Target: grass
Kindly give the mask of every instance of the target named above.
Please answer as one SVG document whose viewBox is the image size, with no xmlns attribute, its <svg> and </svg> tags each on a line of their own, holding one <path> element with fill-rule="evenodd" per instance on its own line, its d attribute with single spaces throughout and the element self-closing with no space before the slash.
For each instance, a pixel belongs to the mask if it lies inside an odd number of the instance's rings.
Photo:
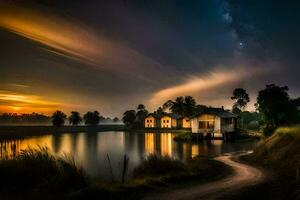
<svg viewBox="0 0 300 200">
<path fill-rule="evenodd" d="M 144 159 L 140 165 L 135 168 L 132 175 L 133 179 L 124 184 L 113 182 L 105 182 L 101 180 L 93 180 L 88 178 L 85 174 L 83 169 L 77 165 L 72 157 L 66 155 L 58 157 L 51 154 L 47 148 L 41 147 L 37 149 L 30 148 L 21 152 L 18 156 L 10 160 L 4 160 L 0 161 L 0 199 L 69 199 L 73 200 L 82 199 L 138 199 L 150 193 L 163 191 L 178 187 L 186 187 L 192 184 L 201 183 L 215 180 L 224 177 L 230 173 L 231 169 L 225 165 L 209 157 L 198 156 L 184 163 L 180 161 L 167 156 L 150 155 Z"/>
<path fill-rule="evenodd" d="M 70 192 L 72 192 L 82 188 L 87 187 L 87 178 L 82 169 L 76 165 L 75 161 L 70 157 L 65 156 L 63 157 L 56 157 L 49 153 L 48 149 L 40 147 L 39 149 L 34 149 L 30 148 L 22 151 L 18 156 L 11 160 L 2 160 L 0 163 L 0 175 L 1 179 L 0 184 L 0 189 L 1 195 L 8 196 L 12 194 L 16 196 L 19 194 L 26 194 L 27 199 L 38 198 L 39 195 L 44 196 L 47 194 L 51 196 L 58 194 L 59 198 Z"/>
<path fill-rule="evenodd" d="M 167 156 L 151 155 L 145 158 L 139 166 L 134 169 L 133 174 L 133 179 L 126 184 L 122 185 L 118 184 L 102 185 L 96 185 L 73 195 L 71 199 L 93 199 L 97 198 L 102 199 L 139 199 L 148 194 L 153 194 L 153 192 L 160 192 L 180 187 L 187 187 L 193 184 L 198 184 L 219 179 L 226 176 L 231 173 L 231 168 L 222 163 L 212 159 L 213 158 L 200 156 L 194 158 L 185 163 Z"/>
<path fill-rule="evenodd" d="M 190 132 L 181 132 L 183 133 L 179 133 L 174 136 L 174 140 L 177 141 L 197 141 L 201 138 L 199 138 L 199 134 L 194 134 Z"/>
<path fill-rule="evenodd" d="M 272 199 L 276 200 L 287 199 L 300 199 L 299 190 L 300 192 L 300 125 L 296 126 L 278 128 L 273 135 L 261 141 L 252 155 L 247 156 L 242 159 L 256 165 L 264 167 L 271 172 L 272 177 L 266 182 L 252 187 L 246 188 L 237 194 L 232 194 L 225 198 L 234 200 L 237 199 L 254 199 L 258 196 L 264 199 Z"/>
</svg>

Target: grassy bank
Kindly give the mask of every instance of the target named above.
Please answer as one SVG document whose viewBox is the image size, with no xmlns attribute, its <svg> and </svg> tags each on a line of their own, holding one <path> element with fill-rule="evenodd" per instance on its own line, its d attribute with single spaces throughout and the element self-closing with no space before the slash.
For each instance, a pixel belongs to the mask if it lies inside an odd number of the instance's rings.
<svg viewBox="0 0 300 200">
<path fill-rule="evenodd" d="M 252 155 L 242 158 L 247 162 L 264 167 L 271 172 L 271 176 L 270 180 L 262 184 L 252 187 L 247 188 L 239 193 L 227 198 L 234 199 L 253 199 L 258 196 L 264 199 L 273 199 L 277 200 L 288 199 L 300 199 L 299 190 L 300 192 L 300 126 L 279 128 L 271 137 L 267 138 L 260 143 Z"/>
<path fill-rule="evenodd" d="M 260 134 L 257 132 L 246 130 L 239 129 L 234 133 L 234 138 L 231 139 L 235 139 L 240 140 L 251 139 L 261 139 L 261 134 Z M 185 141 L 196 142 L 203 139 L 204 138 L 201 138 L 199 134 L 195 134 L 190 132 L 180 132 L 176 134 L 174 138 L 175 141 Z M 221 138 L 214 138 L 217 139 L 223 139 Z"/>
<path fill-rule="evenodd" d="M 124 185 L 119 184 L 101 185 L 95 185 L 79 192 L 73 195 L 71 199 L 94 199 L 98 198 L 107 199 L 139 199 L 149 194 L 153 194 L 153 192 L 161 192 L 180 187 L 187 187 L 196 184 L 204 183 L 222 178 L 230 174 L 231 172 L 231 168 L 223 164 L 208 157 L 195 157 L 186 163 L 167 157 L 163 157 L 155 155 L 150 155 L 141 163 L 142 164 L 133 170 L 133 179 Z"/>
<path fill-rule="evenodd" d="M 99 179 L 95 180 L 88 178 L 80 167 L 77 166 L 72 158 L 64 157 L 57 157 L 50 154 L 47 149 L 43 148 L 37 150 L 31 149 L 24 151 L 18 156 L 11 160 L 2 160 L 0 163 L 0 198 L 3 199 L 138 199 L 149 193 L 164 191 L 178 187 L 186 187 L 190 185 L 216 180 L 230 174 L 231 169 L 225 165 L 208 157 L 197 157 L 192 159 L 185 163 L 168 157 L 163 157 L 155 155 L 148 156 L 133 172 L 132 179 L 124 184 L 117 182 L 107 182 Z"/>
</svg>

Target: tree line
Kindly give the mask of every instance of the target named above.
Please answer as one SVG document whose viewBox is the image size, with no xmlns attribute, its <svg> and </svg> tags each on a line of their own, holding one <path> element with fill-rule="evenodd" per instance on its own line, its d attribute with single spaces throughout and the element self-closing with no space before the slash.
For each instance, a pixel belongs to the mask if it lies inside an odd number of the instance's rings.
<svg viewBox="0 0 300 200">
<path fill-rule="evenodd" d="M 274 84 L 270 84 L 258 92 L 255 105 L 255 111 L 250 112 L 245 109 L 250 101 L 249 95 L 245 89 L 239 88 L 234 89 L 231 99 L 233 100 L 233 105 L 231 110 L 228 110 L 238 115 L 238 128 L 246 129 L 262 130 L 266 135 L 270 135 L 277 128 L 281 126 L 286 126 L 296 124 L 300 122 L 300 98 L 291 98 L 288 92 L 289 88 L 286 86 L 278 86 Z M 210 107 L 196 103 L 195 99 L 191 96 L 181 96 L 173 100 L 168 100 L 153 113 L 156 114 L 162 114 L 167 112 L 165 111 L 170 111 L 171 113 L 178 114 L 184 117 L 192 117 L 195 113 L 204 112 L 212 107 Z M 144 105 L 140 104 L 136 110 L 129 110 L 124 112 L 122 120 L 127 127 L 132 128 L 144 128 L 144 119 L 149 113 Z"/>
<path fill-rule="evenodd" d="M 51 116 L 48 116 L 36 113 L 27 114 L 5 113 L 1 115 L 0 116 L 0 124 L 47 124 L 51 123 L 55 126 L 63 126 L 67 121 L 71 125 L 75 126 L 80 124 L 83 123 L 86 125 L 97 125 L 102 121 L 106 121 L 104 120 L 110 121 L 117 122 L 120 120 L 116 117 L 112 119 L 110 118 L 106 118 L 100 115 L 101 114 L 97 111 L 90 111 L 86 113 L 82 117 L 79 112 L 75 111 L 72 111 L 70 115 L 68 116 L 63 112 L 58 110 L 54 112 Z"/>
</svg>

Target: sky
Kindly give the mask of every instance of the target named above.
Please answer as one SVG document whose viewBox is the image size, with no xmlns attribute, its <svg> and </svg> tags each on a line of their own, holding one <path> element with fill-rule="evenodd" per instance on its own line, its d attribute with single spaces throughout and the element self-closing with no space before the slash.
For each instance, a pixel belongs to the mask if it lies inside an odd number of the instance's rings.
<svg viewBox="0 0 300 200">
<path fill-rule="evenodd" d="M 300 43 L 300 26 L 299 1 L 254 0 L 123 0 L 46 0 L 0 0 L 0 112 L 29 113 L 34 112 L 49 114 L 56 110 L 62 110 L 67 113 L 75 110 L 83 113 L 92 110 L 98 110 L 102 116 L 120 117 L 125 110 L 132 109 L 142 102 L 151 112 L 166 101 L 182 95 L 192 95 L 199 104 L 220 107 L 231 108 L 233 102 L 230 98 L 234 89 L 238 87 L 244 87 L 250 95 L 249 110 L 253 110 L 258 91 L 264 88 L 266 84 L 288 85 L 292 97 L 300 97 L 300 71 L 298 55 Z"/>
</svg>

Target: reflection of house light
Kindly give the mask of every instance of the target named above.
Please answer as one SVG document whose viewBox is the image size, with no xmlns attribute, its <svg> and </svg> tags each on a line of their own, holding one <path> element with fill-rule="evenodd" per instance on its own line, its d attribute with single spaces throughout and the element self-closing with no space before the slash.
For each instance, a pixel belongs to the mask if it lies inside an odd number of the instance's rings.
<svg viewBox="0 0 300 200">
<path fill-rule="evenodd" d="M 162 133 L 161 136 L 161 155 L 164 156 L 169 155 L 167 156 L 172 156 L 172 137 L 171 133 Z"/>
<path fill-rule="evenodd" d="M 199 154 L 199 149 L 198 145 L 192 145 L 192 158 L 198 156 Z"/>
<path fill-rule="evenodd" d="M 145 150 L 146 154 L 153 154 L 154 152 L 155 141 L 154 138 L 154 133 L 145 133 Z"/>
</svg>

